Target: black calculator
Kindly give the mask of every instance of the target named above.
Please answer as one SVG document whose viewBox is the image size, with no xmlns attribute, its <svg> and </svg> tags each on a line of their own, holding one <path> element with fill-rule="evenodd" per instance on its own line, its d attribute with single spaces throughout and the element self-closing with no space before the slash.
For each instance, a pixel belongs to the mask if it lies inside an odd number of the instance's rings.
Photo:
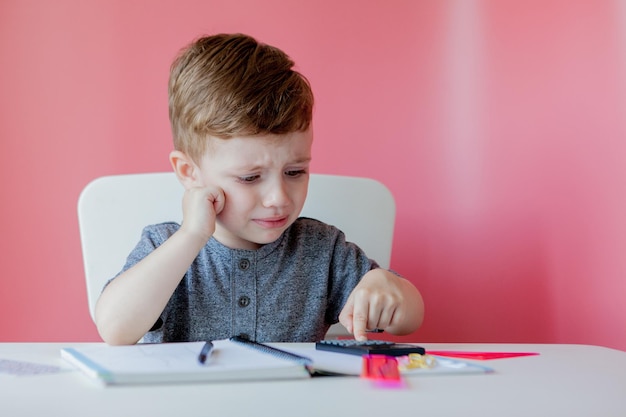
<svg viewBox="0 0 626 417">
<path fill-rule="evenodd" d="M 416 345 L 403 343 L 398 343 L 387 341 L 374 340 L 360 341 L 349 339 L 341 339 L 339 340 L 323 340 L 316 343 L 316 349 L 335 352 L 362 356 L 364 355 L 377 354 L 391 356 L 404 356 L 414 353 L 422 355 L 426 353 L 424 348 Z"/>
</svg>

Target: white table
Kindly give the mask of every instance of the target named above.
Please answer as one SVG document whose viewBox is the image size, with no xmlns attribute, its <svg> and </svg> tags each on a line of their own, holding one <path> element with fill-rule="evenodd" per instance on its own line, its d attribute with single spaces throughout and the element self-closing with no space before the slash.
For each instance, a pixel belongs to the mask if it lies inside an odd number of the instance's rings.
<svg viewBox="0 0 626 417">
<path fill-rule="evenodd" d="M 428 350 L 533 351 L 541 355 L 479 362 L 495 369 L 496 373 L 476 375 L 420 376 L 408 378 L 404 389 L 377 388 L 368 381 L 355 377 L 319 377 L 306 380 L 115 387 L 99 387 L 77 371 L 70 370 L 54 374 L 29 376 L 0 375 L 0 416 L 147 416 L 151 417 L 228 416 L 400 416 L 487 416 L 510 417 L 568 416 L 626 417 L 626 352 L 595 346 L 575 345 L 475 344 L 423 344 Z M 0 359 L 6 359 L 67 367 L 58 354 L 61 347 L 80 345 L 68 343 L 0 343 Z"/>
</svg>

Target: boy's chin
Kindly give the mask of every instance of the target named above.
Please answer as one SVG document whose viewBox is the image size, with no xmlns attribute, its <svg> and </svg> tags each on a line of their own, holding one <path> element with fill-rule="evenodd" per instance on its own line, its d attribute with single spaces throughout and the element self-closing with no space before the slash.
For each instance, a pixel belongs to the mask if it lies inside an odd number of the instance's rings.
<svg viewBox="0 0 626 417">
<path fill-rule="evenodd" d="M 279 239 L 282 234 L 282 232 L 280 233 L 274 234 L 256 239 L 250 243 L 254 243 L 261 246 L 274 242 L 278 239 Z"/>
</svg>

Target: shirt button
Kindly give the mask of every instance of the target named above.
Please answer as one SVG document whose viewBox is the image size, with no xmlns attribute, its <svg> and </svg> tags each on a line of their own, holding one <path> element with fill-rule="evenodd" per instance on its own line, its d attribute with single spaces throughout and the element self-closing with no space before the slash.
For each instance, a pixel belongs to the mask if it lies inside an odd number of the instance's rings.
<svg viewBox="0 0 626 417">
<path fill-rule="evenodd" d="M 239 263 L 239 268 L 243 270 L 247 270 L 249 268 L 250 264 L 249 260 L 247 259 L 241 259 Z"/>
<path fill-rule="evenodd" d="M 238 300 L 238 305 L 241 307 L 246 307 L 250 304 L 250 300 L 249 297 L 245 296 L 241 296 Z"/>
</svg>

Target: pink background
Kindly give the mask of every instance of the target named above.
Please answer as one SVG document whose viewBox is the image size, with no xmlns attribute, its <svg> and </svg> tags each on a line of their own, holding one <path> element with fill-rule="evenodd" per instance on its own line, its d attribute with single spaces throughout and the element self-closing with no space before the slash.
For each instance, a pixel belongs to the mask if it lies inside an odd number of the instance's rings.
<svg viewBox="0 0 626 417">
<path fill-rule="evenodd" d="M 178 49 L 202 33 L 243 32 L 285 49 L 312 82 L 316 96 L 313 172 L 373 177 L 385 183 L 395 194 L 398 208 L 392 267 L 411 279 L 423 292 L 428 310 L 424 327 L 407 339 L 415 341 L 502 342 L 549 342 L 599 344 L 626 350 L 626 14 L 626 3 L 620 0 L 450 1 L 378 1 L 205 0 L 147 1 L 105 0 L 3 0 L 0 5 L 0 137 L 3 157 L 0 165 L 1 233 L 0 341 L 87 341 L 99 339 L 88 313 L 76 214 L 78 193 L 91 180 L 101 175 L 170 170 L 166 156 L 172 148 L 167 117 L 166 86 L 169 66 Z"/>
</svg>

